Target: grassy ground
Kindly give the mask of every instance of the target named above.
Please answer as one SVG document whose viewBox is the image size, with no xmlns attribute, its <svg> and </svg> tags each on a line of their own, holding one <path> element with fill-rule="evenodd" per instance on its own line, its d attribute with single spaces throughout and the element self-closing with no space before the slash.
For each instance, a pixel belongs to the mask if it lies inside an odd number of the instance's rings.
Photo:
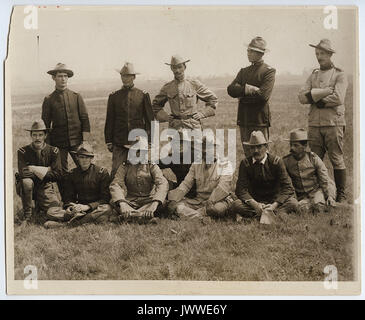
<svg viewBox="0 0 365 320">
<path fill-rule="evenodd" d="M 353 255 L 353 210 L 351 205 L 346 205 L 331 212 L 317 215 L 305 214 L 300 216 L 292 215 L 285 218 L 277 225 L 265 226 L 255 221 L 238 224 L 232 221 L 219 221 L 206 225 L 200 223 L 164 220 L 158 225 L 106 225 L 102 226 L 88 225 L 72 229 L 54 230 L 46 230 L 38 226 L 23 227 L 15 226 L 15 279 L 24 279 L 24 267 L 29 264 L 37 266 L 39 279 L 159 279 L 202 280 L 324 280 L 325 276 L 323 270 L 326 265 L 334 265 L 338 268 L 339 280 L 352 280 L 354 276 L 352 261 Z M 274 90 L 271 103 L 272 117 L 272 127 L 269 135 L 273 142 L 271 152 L 283 156 L 289 151 L 289 145 L 283 139 L 288 137 L 289 130 L 300 127 L 306 127 L 308 107 L 301 106 L 297 100 L 298 85 L 277 85 Z M 95 151 L 98 155 L 96 163 L 111 169 L 111 155 L 105 147 L 103 136 L 107 97 L 99 99 L 94 99 L 87 104 L 92 127 Z M 215 89 L 220 101 L 216 117 L 203 121 L 206 127 L 227 128 L 236 128 L 237 101 L 227 96 L 225 89 Z M 14 154 L 19 147 L 29 143 L 27 135 L 23 130 L 25 123 L 29 124 L 40 115 L 40 107 L 28 108 L 13 108 L 13 146 Z M 346 99 L 347 125 L 345 143 L 345 159 L 349 172 L 348 186 L 349 202 L 352 202 L 353 145 L 352 128 L 352 88 L 349 88 Z M 242 157 L 242 152 L 237 131 L 237 168 Z M 21 203 L 14 190 L 14 212 L 20 209 Z M 151 86 L 150 93 L 152 97 L 157 93 L 158 86 Z M 41 96 L 33 98 L 35 103 L 43 100 Z M 14 173 L 16 169 L 16 155 L 13 160 Z M 81 92 L 85 98 L 89 96 L 87 92 Z M 237 177 L 236 170 L 233 187 Z M 93 91 L 93 97 L 99 96 Z M 331 167 L 327 159 L 326 164 Z"/>
</svg>

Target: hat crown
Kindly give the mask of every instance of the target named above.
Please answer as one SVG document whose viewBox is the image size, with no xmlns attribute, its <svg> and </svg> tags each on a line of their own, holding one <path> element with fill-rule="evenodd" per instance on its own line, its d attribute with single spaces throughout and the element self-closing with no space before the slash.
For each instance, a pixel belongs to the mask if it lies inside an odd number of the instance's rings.
<svg viewBox="0 0 365 320">
<path fill-rule="evenodd" d="M 310 44 L 310 46 L 320 49 L 330 52 L 335 53 L 335 51 L 332 47 L 331 41 L 329 39 L 325 38 L 323 39 L 321 39 L 319 43 L 316 45 L 314 45 Z"/>
<path fill-rule="evenodd" d="M 302 129 L 297 129 L 290 132 L 290 141 L 303 141 L 308 140 L 308 136 L 307 131 L 301 128 Z"/>
<path fill-rule="evenodd" d="M 126 62 L 120 71 L 120 74 L 123 75 L 133 75 L 138 74 L 135 71 L 134 65 L 132 63 L 128 62 Z"/>
<path fill-rule="evenodd" d="M 168 65 L 177 65 L 185 63 L 191 61 L 186 59 L 185 59 L 181 56 L 177 54 L 176 54 L 172 56 L 171 59 L 170 63 L 165 63 Z"/>
<path fill-rule="evenodd" d="M 30 131 L 41 131 L 45 130 L 44 131 L 48 130 L 45 125 L 44 121 L 40 119 L 41 120 L 38 120 L 34 121 L 31 127 Z"/>
<path fill-rule="evenodd" d="M 266 47 L 267 43 L 266 42 L 262 37 L 258 36 L 254 38 L 250 41 L 249 48 L 254 49 L 258 49 L 258 51 L 264 52 L 266 51 Z"/>
<path fill-rule="evenodd" d="M 76 154 L 81 155 L 94 156 L 94 154 L 92 146 L 88 144 L 81 144 L 77 149 Z"/>
<path fill-rule="evenodd" d="M 56 75 L 58 71 L 59 72 L 63 72 L 67 73 L 68 76 L 71 77 L 73 76 L 73 71 L 67 67 L 67 65 L 63 63 L 59 62 L 60 63 L 57 63 L 54 69 L 48 71 L 47 73 L 52 75 Z"/>
<path fill-rule="evenodd" d="M 254 145 L 259 145 L 268 143 L 265 138 L 262 132 L 260 131 L 253 131 L 250 136 L 249 144 Z"/>
</svg>

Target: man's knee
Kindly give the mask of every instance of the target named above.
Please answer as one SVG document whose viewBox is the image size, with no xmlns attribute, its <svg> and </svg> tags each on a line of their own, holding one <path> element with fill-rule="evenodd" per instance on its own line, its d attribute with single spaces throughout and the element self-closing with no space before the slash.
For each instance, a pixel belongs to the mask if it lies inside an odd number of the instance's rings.
<svg viewBox="0 0 365 320">
<path fill-rule="evenodd" d="M 239 198 L 232 203 L 231 208 L 232 213 L 239 214 L 246 217 L 252 217 L 256 215 L 255 211 L 249 206 L 241 201 Z"/>
<path fill-rule="evenodd" d="M 24 178 L 23 180 L 22 178 L 22 183 L 23 191 L 27 193 L 28 192 L 32 192 L 34 187 L 34 183 L 32 179 L 28 178 Z"/>
<path fill-rule="evenodd" d="M 299 205 L 298 201 L 295 197 L 291 197 L 277 209 L 280 210 L 278 211 L 282 210 L 286 212 L 287 213 L 294 212 L 298 212 Z"/>
<path fill-rule="evenodd" d="M 220 217 L 225 216 L 228 210 L 228 205 L 224 202 L 218 202 L 212 206 L 207 208 L 207 215 L 214 217 Z"/>
</svg>

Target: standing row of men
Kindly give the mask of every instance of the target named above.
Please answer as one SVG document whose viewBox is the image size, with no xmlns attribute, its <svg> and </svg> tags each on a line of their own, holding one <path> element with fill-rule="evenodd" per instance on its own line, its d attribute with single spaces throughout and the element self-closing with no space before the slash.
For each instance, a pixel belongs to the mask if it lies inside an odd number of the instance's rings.
<svg viewBox="0 0 365 320">
<path fill-rule="evenodd" d="M 180 215 L 189 210 L 182 204 L 178 205 L 195 182 L 198 194 L 206 193 L 200 203 L 208 212 L 223 213 L 232 205 L 240 213 L 247 205 L 257 213 L 266 208 L 274 211 L 285 203 L 291 203 L 295 191 L 290 191 L 284 163 L 280 158 L 268 154 L 270 118 L 269 99 L 274 85 L 275 69 L 265 64 L 262 58 L 266 50 L 266 42 L 260 37 L 255 37 L 248 46 L 247 53 L 251 66 L 241 69 L 233 82 L 227 88 L 228 94 L 239 99 L 237 119 L 246 157 L 241 163 L 236 193 L 238 199 L 230 201 L 218 210 L 208 195 L 214 193 L 217 183 L 211 191 L 203 190 L 207 183 L 200 185 L 198 181 L 205 175 L 195 167 L 188 164 L 176 169 L 176 177 L 182 169 L 189 174 L 181 176 L 177 184 L 181 192 L 172 192 L 169 210 Z M 346 178 L 342 152 L 344 127 L 344 100 L 347 84 L 345 74 L 331 63 L 331 57 L 334 52 L 329 41 L 325 39 L 315 46 L 320 69 L 315 69 L 299 94 L 300 103 L 311 104 L 309 116 L 309 138 L 291 141 L 291 150 L 300 150 L 293 161 L 289 156 L 285 163 L 299 199 L 319 189 L 318 185 L 323 192 L 324 202 L 332 203 L 336 196 L 339 202 L 344 201 Z M 30 217 L 30 201 L 41 183 L 43 191 L 48 182 L 57 196 L 57 180 L 63 197 L 68 185 L 64 177 L 68 171 L 67 157 L 69 152 L 78 167 L 80 177 L 91 168 L 91 163 L 83 168 L 80 161 L 83 157 L 90 158 L 93 154 L 87 142 L 90 138 L 90 125 L 87 111 L 81 96 L 67 88 L 67 81 L 74 73 L 63 64 L 59 64 L 48 72 L 56 83 L 56 90 L 43 100 L 42 117 L 44 124 L 38 122 L 31 128 L 32 144 L 18 150 L 19 171 L 17 189 L 22 197 L 25 217 Z M 187 60 L 174 55 L 169 64 L 175 79 L 164 85 L 152 103 L 147 93 L 134 87 L 135 71 L 132 64 L 126 63 L 120 71 L 123 87 L 109 96 L 104 134 L 108 150 L 113 152 L 111 180 L 116 176 L 118 169 L 124 170 L 130 145 L 128 134 L 133 129 L 139 128 L 151 132 L 151 120 L 168 121 L 170 127 L 177 129 L 201 129 L 201 119 L 214 116 L 218 101 L 217 96 L 199 81 L 185 78 Z M 326 150 L 332 163 L 338 196 L 329 194 L 322 162 Z M 98 206 L 109 203 L 106 198 L 97 205 L 80 206 L 83 196 L 77 194 L 85 192 L 82 187 L 67 201 L 76 213 L 95 211 Z M 119 199 L 115 202 L 120 212 L 131 212 L 136 208 L 134 204 Z M 303 184 L 302 162 L 313 168 L 311 177 Z M 40 133 L 46 138 L 46 132 L 51 128 L 48 139 L 52 147 L 35 136 Z M 219 188 L 223 196 L 218 202 L 226 199 L 230 192 L 226 187 Z M 198 98 L 206 103 L 202 110 L 198 110 L 197 104 Z M 60 202 L 54 199 L 46 206 L 55 208 Z M 276 192 L 287 190 L 285 202 Z M 315 153 L 306 153 L 305 148 L 307 141 Z M 171 114 L 167 114 L 163 106 L 169 101 Z M 124 182 L 113 183 L 122 187 L 124 194 L 127 189 Z M 61 170 L 55 169 L 54 161 L 60 161 Z M 153 213 L 163 201 L 155 201 Z M 96 171 L 104 174 L 106 169 L 97 167 Z M 53 160 L 46 154 L 50 154 L 59 159 Z M 305 147 L 295 146 L 296 142 Z"/>
</svg>

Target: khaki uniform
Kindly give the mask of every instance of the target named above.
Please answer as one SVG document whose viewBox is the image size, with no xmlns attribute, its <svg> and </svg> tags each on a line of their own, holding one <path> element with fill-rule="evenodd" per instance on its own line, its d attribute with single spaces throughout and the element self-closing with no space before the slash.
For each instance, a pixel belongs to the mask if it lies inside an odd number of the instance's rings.
<svg viewBox="0 0 365 320">
<path fill-rule="evenodd" d="M 201 164 L 197 163 L 192 164 L 189 171 L 184 180 L 176 189 L 169 192 L 169 200 L 177 201 L 177 212 L 180 217 L 194 218 L 203 216 L 206 214 L 213 216 L 223 216 L 227 213 L 230 206 L 233 201 L 231 197 L 231 186 L 233 170 L 230 162 L 217 160 L 212 164 L 207 165 L 204 161 Z M 190 191 L 195 182 L 196 188 L 197 196 L 191 199 L 183 197 Z M 207 208 L 205 207 L 207 201 L 212 202 L 213 207 Z M 193 210 L 187 210 L 187 208 L 192 208 Z"/>
<path fill-rule="evenodd" d="M 164 85 L 153 101 L 152 106 L 154 112 L 157 120 L 162 121 L 168 121 L 169 116 L 163 109 L 167 101 L 169 102 L 171 111 L 173 118 L 169 123 L 169 127 L 176 129 L 186 128 L 193 129 L 201 129 L 201 122 L 192 118 L 193 114 L 198 111 L 197 102 L 199 99 L 205 102 L 205 108 L 201 111 L 205 117 L 210 117 L 215 115 L 215 110 L 217 106 L 218 102 L 217 96 L 197 79 L 185 79 L 181 81 L 174 80 Z"/>
<path fill-rule="evenodd" d="M 155 164 L 139 164 L 133 165 L 128 162 L 126 162 L 120 165 L 112 182 L 109 187 L 111 196 L 111 201 L 119 213 L 119 202 L 125 202 L 136 210 L 143 210 L 146 206 L 154 201 L 158 201 L 160 205 L 160 209 L 165 200 L 168 190 L 168 183 L 166 179 L 163 175 L 159 167 Z"/>
<path fill-rule="evenodd" d="M 58 148 L 45 144 L 42 150 L 36 150 L 31 144 L 18 149 L 17 153 L 18 161 L 18 169 L 16 190 L 18 195 L 22 198 L 23 209 L 26 220 L 30 218 L 32 214 L 33 204 L 32 200 L 35 199 L 35 207 L 36 211 L 46 212 L 51 207 L 60 205 L 61 199 L 57 183 L 61 177 L 61 160 Z M 23 172 L 29 166 L 37 166 L 49 169 L 42 180 L 34 174 L 30 177 L 24 175 Z M 42 214 L 37 217 L 41 219 L 43 216 Z"/>
<path fill-rule="evenodd" d="M 300 91 L 298 97 L 301 104 L 311 104 L 309 114 L 308 127 L 309 125 L 308 133 L 309 143 L 310 149 L 315 152 L 322 160 L 327 150 L 330 161 L 334 169 L 345 169 L 345 165 L 343 157 L 343 139 L 345 124 L 345 109 L 344 102 L 348 84 L 345 73 L 340 69 L 333 66 L 327 70 L 315 69 L 307 80 L 305 85 Z M 326 88 L 328 87 L 334 88 L 333 93 L 326 96 L 316 103 L 313 100 L 310 93 L 312 89 L 319 88 Z"/>
<path fill-rule="evenodd" d="M 300 202 L 309 202 L 310 205 L 325 205 L 327 199 L 330 195 L 334 200 L 336 197 L 336 189 L 334 183 L 330 178 L 326 167 L 320 158 L 314 152 L 307 152 L 304 157 L 298 161 L 294 157 L 291 153 L 282 158 L 283 160 L 296 192 L 297 198 Z"/>
</svg>

